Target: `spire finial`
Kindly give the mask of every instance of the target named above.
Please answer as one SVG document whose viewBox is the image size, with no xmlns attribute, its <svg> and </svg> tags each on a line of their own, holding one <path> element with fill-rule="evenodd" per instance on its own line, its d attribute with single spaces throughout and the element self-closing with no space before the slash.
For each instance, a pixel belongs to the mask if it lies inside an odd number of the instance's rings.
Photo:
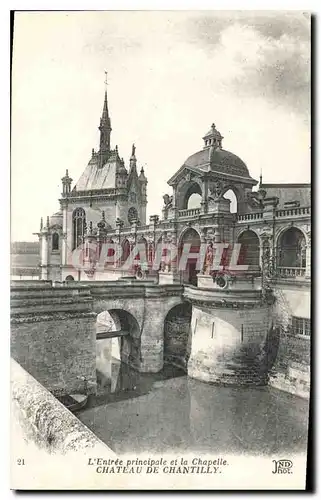
<svg viewBox="0 0 321 500">
<path fill-rule="evenodd" d="M 100 137 L 99 160 L 100 167 L 104 164 L 107 159 L 110 152 L 110 137 L 112 128 L 111 127 L 111 123 L 108 110 L 107 85 L 108 85 L 107 80 L 107 71 L 105 71 L 105 85 L 104 100 L 102 116 L 101 116 L 99 129 L 100 131 Z"/>
<path fill-rule="evenodd" d="M 40 230 L 44 229 L 43 228 L 43 217 L 41 217 L 40 226 Z"/>
<path fill-rule="evenodd" d="M 136 149 L 135 144 L 132 144 L 132 156 L 135 156 L 135 153 Z"/>
<path fill-rule="evenodd" d="M 262 167 L 260 170 L 260 181 L 259 186 L 261 189 L 262 183 Z"/>
</svg>

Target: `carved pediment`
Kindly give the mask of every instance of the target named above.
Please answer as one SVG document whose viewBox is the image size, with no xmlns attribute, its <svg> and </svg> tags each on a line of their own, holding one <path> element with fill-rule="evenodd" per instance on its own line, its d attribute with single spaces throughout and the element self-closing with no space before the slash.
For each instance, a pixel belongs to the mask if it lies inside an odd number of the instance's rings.
<svg viewBox="0 0 321 500">
<path fill-rule="evenodd" d="M 197 170 L 187 166 L 183 165 L 171 178 L 168 182 L 169 186 L 174 186 L 178 184 L 179 183 L 190 182 L 197 178 L 199 179 L 200 177 L 200 172 Z"/>
</svg>

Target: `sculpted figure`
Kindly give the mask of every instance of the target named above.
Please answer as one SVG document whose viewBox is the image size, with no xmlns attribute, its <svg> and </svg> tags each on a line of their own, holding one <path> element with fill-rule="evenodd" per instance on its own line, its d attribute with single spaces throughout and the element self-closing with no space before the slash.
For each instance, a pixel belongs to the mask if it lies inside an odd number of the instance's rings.
<svg viewBox="0 0 321 500">
<path fill-rule="evenodd" d="M 223 195 L 224 189 L 223 183 L 222 182 L 218 180 L 211 186 L 210 191 L 211 195 L 210 197 L 211 199 L 215 199 L 219 198 Z"/>
<path fill-rule="evenodd" d="M 213 244 L 214 243 L 210 242 L 207 247 L 205 258 L 205 264 L 204 268 L 205 274 L 210 274 L 213 262 L 213 257 L 214 253 Z"/>
<path fill-rule="evenodd" d="M 169 208 L 171 206 L 173 198 L 173 196 L 168 196 L 170 195 L 166 194 L 163 197 L 164 202 L 164 206 L 165 208 Z"/>
</svg>

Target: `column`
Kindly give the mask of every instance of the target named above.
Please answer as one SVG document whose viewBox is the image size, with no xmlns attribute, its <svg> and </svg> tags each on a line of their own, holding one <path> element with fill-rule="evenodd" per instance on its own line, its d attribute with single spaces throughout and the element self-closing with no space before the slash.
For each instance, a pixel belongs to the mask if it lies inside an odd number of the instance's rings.
<svg viewBox="0 0 321 500">
<path fill-rule="evenodd" d="M 48 278 L 48 240 L 49 236 L 47 232 L 42 234 L 41 243 L 41 266 L 42 264 L 41 273 L 41 279 L 43 280 L 47 280 Z"/>
<path fill-rule="evenodd" d="M 309 237 L 307 238 L 306 247 L 306 269 L 305 276 L 308 280 L 309 279 L 311 278 L 311 238 Z"/>
<path fill-rule="evenodd" d="M 201 213 L 207 213 L 208 211 L 208 179 L 206 178 L 204 178 L 202 184 L 202 194 L 201 209 Z"/>
<path fill-rule="evenodd" d="M 65 205 L 63 208 L 63 225 L 61 239 L 62 237 L 61 254 L 61 263 L 64 267 L 67 263 L 67 240 L 66 242 L 67 234 L 67 208 Z"/>
</svg>

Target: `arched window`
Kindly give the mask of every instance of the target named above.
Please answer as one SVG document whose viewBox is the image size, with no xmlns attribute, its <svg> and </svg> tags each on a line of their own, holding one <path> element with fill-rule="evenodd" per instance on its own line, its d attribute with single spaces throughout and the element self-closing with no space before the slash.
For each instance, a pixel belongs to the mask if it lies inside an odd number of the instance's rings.
<svg viewBox="0 0 321 500">
<path fill-rule="evenodd" d="M 81 208 L 77 208 L 73 213 L 73 243 L 72 248 L 73 250 L 83 243 L 83 238 L 85 230 L 86 219 L 85 218 L 85 211 Z"/>
<path fill-rule="evenodd" d="M 278 243 L 278 267 L 284 269 L 283 275 L 299 275 L 298 269 L 301 269 L 303 274 L 306 267 L 306 243 L 304 235 L 299 229 L 292 227 L 285 231 L 281 236 Z"/>
<path fill-rule="evenodd" d="M 53 233 L 52 238 L 52 250 L 54 251 L 59 250 L 59 237 L 58 233 Z"/>
<path fill-rule="evenodd" d="M 66 282 L 70 281 L 74 281 L 74 277 L 70 275 L 68 275 L 65 279 L 65 281 L 68 281 Z"/>
<path fill-rule="evenodd" d="M 237 242 L 241 244 L 239 260 L 238 263 L 242 265 L 247 265 L 251 268 L 260 267 L 260 252 L 259 239 L 255 232 L 249 230 L 245 230 L 239 237 Z"/>
<path fill-rule="evenodd" d="M 197 259 L 200 248 L 201 241 L 198 233 L 194 228 L 190 228 L 185 231 L 181 237 L 179 242 L 178 255 L 178 262 L 180 263 L 184 247 L 184 244 L 190 244 L 189 253 L 194 255 L 188 258 L 185 268 L 181 270 L 181 278 L 184 283 L 188 283 L 197 286 L 197 275 L 201 269 L 197 269 L 198 259 Z"/>
<path fill-rule="evenodd" d="M 122 244 L 122 262 L 126 262 L 130 254 L 130 244 L 128 240 L 126 239 L 125 239 Z"/>
</svg>

